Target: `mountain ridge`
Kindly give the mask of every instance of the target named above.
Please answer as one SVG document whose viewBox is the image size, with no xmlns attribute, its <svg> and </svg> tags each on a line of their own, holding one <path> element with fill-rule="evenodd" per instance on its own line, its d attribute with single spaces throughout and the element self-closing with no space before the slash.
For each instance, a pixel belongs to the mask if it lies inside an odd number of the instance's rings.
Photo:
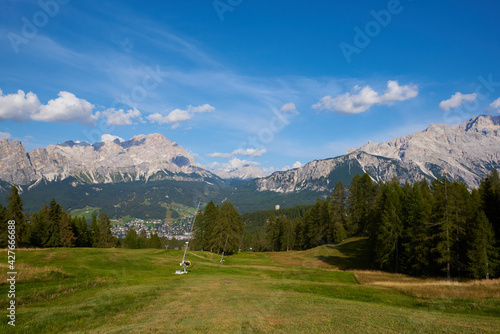
<svg viewBox="0 0 500 334">
<path fill-rule="evenodd" d="M 181 179 L 189 175 L 199 181 L 206 177 L 215 177 L 213 174 L 196 165 L 194 158 L 179 145 L 160 134 L 137 135 L 127 141 L 114 140 L 90 144 L 83 142 L 67 141 L 61 144 L 52 145 L 27 152 L 19 140 L 9 142 L 6 138 L 0 142 L 0 156 L 4 158 L 0 159 L 0 179 L 16 185 L 28 185 L 45 180 L 49 182 L 62 180 L 73 177 L 88 183 L 110 183 L 122 181 L 141 180 L 147 181 L 152 178 Z"/>
<path fill-rule="evenodd" d="M 359 172 L 368 172 L 374 181 L 388 181 L 396 176 L 402 182 L 413 182 L 426 178 L 431 180 L 437 178 L 447 177 L 465 182 L 470 188 L 477 187 L 481 179 L 493 168 L 500 168 L 500 116 L 488 116 L 480 115 L 472 118 L 458 125 L 431 124 L 427 129 L 383 143 L 375 143 L 370 141 L 356 149 L 349 149 L 347 154 L 333 158 L 319 160 L 315 160 L 299 168 L 286 171 L 276 172 L 266 178 L 254 180 L 258 191 L 272 191 L 280 193 L 294 192 L 306 189 L 318 191 L 331 191 L 335 185 L 332 181 L 336 181 L 349 178 L 332 177 L 332 174 L 340 173 L 347 168 L 356 167 Z M 355 175 L 348 173 L 350 177 Z"/>
</svg>

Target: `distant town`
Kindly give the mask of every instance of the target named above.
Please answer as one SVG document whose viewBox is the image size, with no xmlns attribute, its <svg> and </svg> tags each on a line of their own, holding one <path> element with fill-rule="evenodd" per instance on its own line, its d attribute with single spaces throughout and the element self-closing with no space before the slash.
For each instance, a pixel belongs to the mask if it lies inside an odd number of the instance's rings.
<svg viewBox="0 0 500 334">
<path fill-rule="evenodd" d="M 189 238 L 192 227 L 192 217 L 186 217 L 173 222 L 168 222 L 161 220 L 152 220 L 134 219 L 128 222 L 120 222 L 114 221 L 111 228 L 111 231 L 114 236 L 120 238 L 124 238 L 127 232 L 128 231 L 134 229 L 139 236 L 143 230 L 144 231 L 149 239 L 154 232 L 160 237 L 165 237 L 168 239 L 174 238 L 178 240 L 185 240 Z"/>
</svg>

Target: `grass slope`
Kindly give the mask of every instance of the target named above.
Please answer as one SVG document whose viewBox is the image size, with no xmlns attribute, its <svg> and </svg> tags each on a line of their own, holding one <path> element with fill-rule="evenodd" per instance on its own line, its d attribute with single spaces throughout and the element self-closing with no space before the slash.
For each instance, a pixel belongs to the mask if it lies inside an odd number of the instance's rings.
<svg viewBox="0 0 500 334">
<path fill-rule="evenodd" d="M 220 256 L 206 252 L 188 252 L 188 259 L 195 263 L 188 275 L 173 275 L 182 257 L 182 251 L 167 250 L 80 249 L 17 250 L 16 264 L 19 273 L 17 284 L 17 320 L 15 329 L 8 326 L 5 314 L 0 324 L 0 332 L 5 333 L 274 333 L 444 333 L 500 333 L 500 284 L 498 280 L 484 283 L 472 282 L 448 283 L 437 280 L 423 280 L 367 270 L 338 271 L 342 269 L 369 268 L 369 263 L 363 262 L 364 238 L 346 240 L 344 244 L 336 246 L 329 245 L 302 252 L 276 253 L 243 253 L 227 257 L 225 265 L 219 265 Z M 1 251 L 5 264 L 0 265 L 1 283 L 0 310 L 7 308 L 6 251 Z"/>
</svg>

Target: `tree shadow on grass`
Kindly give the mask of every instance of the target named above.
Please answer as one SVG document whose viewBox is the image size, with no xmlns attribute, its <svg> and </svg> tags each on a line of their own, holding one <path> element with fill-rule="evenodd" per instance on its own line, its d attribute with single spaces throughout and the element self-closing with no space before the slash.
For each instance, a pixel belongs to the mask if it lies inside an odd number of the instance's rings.
<svg viewBox="0 0 500 334">
<path fill-rule="evenodd" d="M 350 241 L 337 245 L 327 245 L 326 249 L 335 249 L 342 255 L 322 256 L 324 255 L 318 256 L 316 258 L 330 265 L 338 267 L 341 270 L 355 270 L 353 269 L 366 270 L 373 269 L 374 265 L 371 259 L 371 254 L 369 246 L 369 242 L 367 238 L 361 238 L 356 240 Z"/>
</svg>

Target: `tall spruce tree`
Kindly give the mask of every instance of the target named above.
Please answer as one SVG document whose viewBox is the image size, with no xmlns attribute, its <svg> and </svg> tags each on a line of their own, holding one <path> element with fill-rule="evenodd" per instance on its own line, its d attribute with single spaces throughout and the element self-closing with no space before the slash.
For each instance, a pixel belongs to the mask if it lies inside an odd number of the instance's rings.
<svg viewBox="0 0 500 334">
<path fill-rule="evenodd" d="M 484 212 L 488 218 L 493 227 L 498 244 L 500 245 L 500 178 L 498 170 L 493 169 L 488 175 L 480 184 L 479 191 L 481 196 L 482 202 L 482 207 Z"/>
<path fill-rule="evenodd" d="M 100 236 L 100 232 L 99 225 L 97 219 L 97 215 L 95 211 L 92 215 L 91 219 L 90 234 L 90 242 L 92 247 L 99 247 L 99 243 L 101 238 Z"/>
<path fill-rule="evenodd" d="M 403 223 L 404 229 L 403 236 L 404 258 L 402 259 L 404 263 L 404 272 L 414 276 L 420 276 L 424 275 L 428 272 L 429 266 L 430 244 L 429 231 L 431 211 L 432 205 L 430 201 L 432 200 L 432 195 L 429 191 L 427 181 L 420 183 L 414 183 L 413 185 L 405 184 L 405 197 L 403 203 Z"/>
<path fill-rule="evenodd" d="M 45 244 L 46 247 L 57 247 L 61 246 L 61 221 L 62 209 L 60 205 L 56 202 L 54 198 L 53 198 L 50 203 L 48 215 L 48 221 L 46 226 L 48 238 Z"/>
<path fill-rule="evenodd" d="M 62 210 L 60 226 L 60 237 L 61 235 L 60 245 L 63 247 L 74 247 L 76 238 L 73 232 L 73 229 L 71 225 L 71 217 L 63 210 Z"/>
<path fill-rule="evenodd" d="M 381 196 L 380 211 L 380 220 L 374 230 L 376 231 L 375 250 L 375 262 L 379 265 L 381 269 L 388 269 L 397 272 L 399 271 L 399 263 L 401 238 L 403 233 L 402 210 L 401 197 L 402 199 L 401 189 L 397 181 L 392 181 L 383 187 Z"/>
<path fill-rule="evenodd" d="M 7 247 L 8 243 L 8 220 L 6 216 L 6 211 L 2 204 L 0 202 L 0 248 L 2 248 Z"/>
<path fill-rule="evenodd" d="M 113 236 L 111 230 L 111 223 L 108 217 L 105 213 L 102 213 L 99 218 L 98 225 L 99 235 L 98 244 L 97 242 L 98 247 L 103 248 L 108 248 L 113 246 Z"/>
<path fill-rule="evenodd" d="M 330 240 L 335 243 L 340 243 L 347 235 L 346 228 L 344 227 L 348 225 L 347 202 L 346 192 L 342 182 L 339 182 L 335 187 L 331 197 L 330 205 L 329 209 L 330 213 L 331 228 L 330 233 Z"/>
<path fill-rule="evenodd" d="M 19 194 L 18 188 L 16 186 L 12 186 L 12 187 L 7 198 L 8 207 L 7 205 L 7 220 L 15 220 L 16 242 L 17 246 L 23 245 L 27 234 L 27 229 L 26 222 L 23 211 L 23 202 Z"/>
<path fill-rule="evenodd" d="M 498 267 L 499 251 L 495 246 L 495 241 L 493 228 L 486 215 L 481 209 L 477 215 L 472 229 L 471 230 L 472 234 L 471 243 L 468 250 L 469 268 L 472 276 L 477 279 L 482 278 L 488 279 L 494 276 Z"/>
</svg>

